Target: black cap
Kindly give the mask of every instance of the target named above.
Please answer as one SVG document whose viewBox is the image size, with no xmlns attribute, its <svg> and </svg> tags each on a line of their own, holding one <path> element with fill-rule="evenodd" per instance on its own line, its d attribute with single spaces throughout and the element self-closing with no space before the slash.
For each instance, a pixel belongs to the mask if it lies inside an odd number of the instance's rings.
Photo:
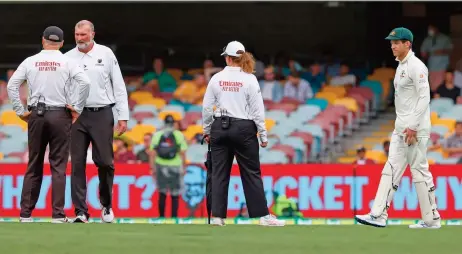
<svg viewBox="0 0 462 254">
<path fill-rule="evenodd" d="M 169 124 L 170 125 L 174 124 L 175 121 L 173 116 L 171 115 L 167 115 L 164 120 L 165 124 Z"/>
<path fill-rule="evenodd" d="M 358 148 L 357 149 L 358 154 L 360 152 L 365 152 L 366 150 L 366 148 L 362 146 Z"/>
<path fill-rule="evenodd" d="M 48 26 L 43 33 L 43 35 L 44 39 L 55 42 L 62 42 L 63 40 L 64 34 L 62 30 L 58 27 L 54 26 Z"/>
</svg>

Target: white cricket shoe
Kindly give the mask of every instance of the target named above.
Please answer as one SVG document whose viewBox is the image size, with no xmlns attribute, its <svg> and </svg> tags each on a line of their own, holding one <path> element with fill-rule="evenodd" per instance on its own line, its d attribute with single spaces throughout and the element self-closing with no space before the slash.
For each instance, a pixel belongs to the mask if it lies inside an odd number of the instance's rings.
<svg viewBox="0 0 462 254">
<path fill-rule="evenodd" d="M 409 228 L 414 229 L 428 228 L 429 229 L 437 229 L 441 228 L 441 222 L 442 221 L 438 220 L 433 223 L 433 225 L 427 225 L 424 221 L 420 220 L 417 224 L 409 225 Z"/>
<path fill-rule="evenodd" d="M 24 223 L 32 223 L 33 221 L 34 220 L 30 217 L 26 218 L 20 217 L 19 222 Z"/>
<path fill-rule="evenodd" d="M 356 221 L 360 223 L 360 224 L 377 227 L 386 227 L 386 219 L 382 217 L 375 217 L 369 214 L 365 214 L 367 215 L 356 215 L 355 217 Z"/>
<path fill-rule="evenodd" d="M 51 223 L 56 224 L 68 223 L 70 222 L 68 218 L 66 217 L 64 218 L 52 218 Z"/>
<path fill-rule="evenodd" d="M 113 223 L 115 217 L 113 212 L 112 208 L 103 208 L 101 212 L 101 218 L 104 223 Z"/>
<path fill-rule="evenodd" d="M 211 223 L 211 225 L 216 226 L 225 226 L 225 222 L 223 218 L 212 218 Z"/>
<path fill-rule="evenodd" d="M 260 218 L 259 225 L 264 226 L 285 226 L 285 222 L 284 220 L 280 220 L 276 218 L 276 216 L 270 214 Z"/>
<path fill-rule="evenodd" d="M 73 223 L 88 223 L 88 219 L 86 215 L 85 214 L 81 214 L 77 216 L 76 217 L 72 222 Z"/>
</svg>

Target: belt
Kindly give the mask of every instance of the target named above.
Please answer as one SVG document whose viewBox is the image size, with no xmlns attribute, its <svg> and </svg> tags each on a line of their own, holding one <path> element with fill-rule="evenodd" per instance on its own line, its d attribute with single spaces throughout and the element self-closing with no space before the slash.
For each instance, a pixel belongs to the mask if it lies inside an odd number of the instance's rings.
<svg viewBox="0 0 462 254">
<path fill-rule="evenodd" d="M 66 107 L 52 106 L 46 106 L 45 109 L 47 111 L 54 111 L 67 110 L 67 108 Z M 36 110 L 38 108 L 35 106 L 28 106 L 28 111 Z"/>
<path fill-rule="evenodd" d="M 252 121 L 249 119 L 243 119 L 239 118 L 229 117 L 229 118 L 231 122 L 238 121 Z M 215 117 L 214 115 L 214 119 L 221 119 L 221 117 Z"/>
<path fill-rule="evenodd" d="M 93 112 L 97 112 L 104 109 L 108 108 L 112 108 L 115 104 L 110 104 L 105 106 L 99 107 L 84 107 L 84 110 Z"/>
</svg>

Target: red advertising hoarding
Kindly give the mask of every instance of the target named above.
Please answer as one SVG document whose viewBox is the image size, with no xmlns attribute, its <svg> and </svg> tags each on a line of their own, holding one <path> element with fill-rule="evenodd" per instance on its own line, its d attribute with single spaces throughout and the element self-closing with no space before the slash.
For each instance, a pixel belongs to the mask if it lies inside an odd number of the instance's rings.
<svg viewBox="0 0 462 254">
<path fill-rule="evenodd" d="M 307 218 L 352 218 L 356 214 L 368 213 L 373 201 L 381 173 L 382 165 L 364 165 L 354 169 L 352 165 L 320 164 L 309 164 L 307 165 L 262 165 L 262 174 L 268 205 L 273 207 L 275 193 L 286 196 L 296 202 L 301 213 Z M 158 218 L 157 203 L 158 196 L 155 183 L 149 173 L 148 165 L 135 165 L 123 164 L 116 166 L 113 193 L 113 206 L 115 215 L 120 218 Z M 462 169 L 458 166 L 434 165 L 431 169 L 435 179 L 437 203 L 443 219 L 462 219 Z M 205 185 L 206 173 L 202 165 L 188 165 L 184 178 L 184 191 L 182 195 L 179 214 L 180 217 L 205 217 Z M 19 217 L 21 188 L 26 165 L 22 164 L 1 164 L 0 169 L 0 217 Z M 394 218 L 413 219 L 421 217 L 416 195 L 409 172 L 407 170 L 395 195 L 389 215 Z M 242 184 L 237 166 L 234 166 L 230 183 L 228 201 L 228 217 L 237 216 L 245 200 Z M 33 217 L 51 217 L 51 178 L 49 165 L 46 165 L 40 196 Z M 100 206 L 98 196 L 98 179 L 95 165 L 87 165 L 88 199 L 91 217 L 100 217 Z M 68 216 L 74 216 L 70 192 L 70 176 L 68 171 L 67 178 L 66 201 L 65 209 Z M 169 197 L 166 204 L 169 208 Z M 171 212 L 167 208 L 167 216 Z"/>
</svg>

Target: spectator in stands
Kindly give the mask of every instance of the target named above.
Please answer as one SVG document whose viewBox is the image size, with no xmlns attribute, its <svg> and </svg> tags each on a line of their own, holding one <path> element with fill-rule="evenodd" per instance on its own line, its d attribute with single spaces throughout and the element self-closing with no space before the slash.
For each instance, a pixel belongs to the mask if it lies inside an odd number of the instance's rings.
<svg viewBox="0 0 462 254">
<path fill-rule="evenodd" d="M 455 86 L 454 81 L 454 76 L 453 72 L 449 71 L 447 71 L 445 76 L 445 80 L 444 83 L 439 86 L 434 94 L 434 98 L 448 98 L 452 99 L 456 104 L 457 102 L 457 98 L 460 97 L 461 93 L 461 89 Z"/>
<path fill-rule="evenodd" d="M 390 142 L 391 141 L 388 140 L 384 141 L 383 145 L 383 149 L 385 154 L 388 158 L 389 154 L 389 152 Z"/>
<path fill-rule="evenodd" d="M 315 62 L 310 67 L 309 72 L 305 72 L 301 73 L 301 78 L 306 80 L 309 82 L 314 93 L 318 92 L 325 84 L 326 82 L 325 74 L 322 71 L 321 65 L 319 63 Z"/>
<path fill-rule="evenodd" d="M 213 61 L 208 59 L 204 61 L 204 67 L 203 65 L 204 70 L 204 74 L 206 79 L 207 84 L 209 82 L 211 77 L 216 73 L 222 70 L 222 68 L 220 67 L 215 67 Z"/>
<path fill-rule="evenodd" d="M 434 25 L 430 25 L 428 28 L 428 35 L 423 42 L 421 48 L 421 54 L 423 58 L 427 60 L 427 65 L 429 70 L 430 86 L 432 91 L 436 91 L 437 88 L 443 83 L 445 76 L 446 69 L 449 67 L 450 61 L 450 54 L 452 50 L 453 46 L 450 37 L 440 32 L 438 28 Z"/>
<path fill-rule="evenodd" d="M 366 149 L 365 147 L 361 147 L 357 149 L 357 159 L 352 163 L 355 165 L 364 165 L 375 164 L 375 162 L 373 160 L 366 158 Z"/>
<path fill-rule="evenodd" d="M 127 143 L 123 141 L 123 145 L 118 148 L 115 152 L 114 157 L 114 162 L 117 163 L 127 163 L 131 164 L 136 162 L 137 161 L 137 157 L 133 154 L 134 153 L 127 148 L 129 148 Z"/>
<path fill-rule="evenodd" d="M 177 86 L 176 81 L 173 76 L 169 74 L 164 66 L 163 60 L 160 58 L 155 58 L 153 62 L 153 71 L 146 73 L 143 77 L 143 84 L 147 87 L 152 88 L 156 92 L 173 92 Z"/>
<path fill-rule="evenodd" d="M 346 63 L 342 63 L 340 67 L 339 75 L 332 77 L 329 83 L 331 85 L 336 86 L 340 86 L 351 85 L 355 86 L 357 80 L 355 75 L 350 73 L 350 71 L 349 67 Z"/>
<path fill-rule="evenodd" d="M 439 143 L 435 145 L 430 147 L 429 150 L 436 150 L 440 148 L 451 157 L 462 157 L 462 121 L 458 121 L 455 126 L 455 130 L 454 134 L 445 139 L 442 144 L 439 144 Z"/>
<path fill-rule="evenodd" d="M 462 59 L 459 59 L 456 64 L 454 72 L 454 85 L 460 89 L 461 89 L 461 93 L 462 91 Z M 462 93 L 460 94 L 462 95 Z"/>
<path fill-rule="evenodd" d="M 138 152 L 136 156 L 138 160 L 142 162 L 143 163 L 149 163 L 149 159 L 151 152 L 150 146 L 152 139 L 152 134 L 150 133 L 146 133 L 144 136 L 143 141 L 144 145 L 144 149 Z"/>
<path fill-rule="evenodd" d="M 332 54 L 328 53 L 327 54 L 325 58 L 326 59 L 325 64 L 323 67 L 324 71 L 325 69 L 324 73 L 326 73 L 326 76 L 331 77 L 329 78 L 337 76 L 340 74 L 340 70 L 341 66 L 340 65 L 335 59 Z"/>
<path fill-rule="evenodd" d="M 275 80 L 275 76 L 274 69 L 271 65 L 270 67 L 264 69 L 264 80 L 259 81 L 261 93 L 264 100 L 268 100 L 276 102 L 278 102 L 282 99 L 284 91 L 282 85 L 279 81 Z"/>
<path fill-rule="evenodd" d="M 7 87 L 7 82 L 0 80 L 0 105 L 6 104 L 8 100 Z"/>
<path fill-rule="evenodd" d="M 206 77 L 202 74 L 196 74 L 193 81 L 186 81 L 182 82 L 180 86 L 177 88 L 173 94 L 173 98 L 176 100 L 172 103 L 183 105 L 187 111 L 187 107 L 193 104 L 201 103 L 206 90 L 207 84 Z"/>
<path fill-rule="evenodd" d="M 284 88 L 284 97 L 296 99 L 302 103 L 305 103 L 306 100 L 312 98 L 313 96 L 313 92 L 311 88 L 311 86 L 309 82 L 301 78 L 299 73 L 294 71 L 289 75 L 288 80 L 285 85 Z"/>
</svg>

